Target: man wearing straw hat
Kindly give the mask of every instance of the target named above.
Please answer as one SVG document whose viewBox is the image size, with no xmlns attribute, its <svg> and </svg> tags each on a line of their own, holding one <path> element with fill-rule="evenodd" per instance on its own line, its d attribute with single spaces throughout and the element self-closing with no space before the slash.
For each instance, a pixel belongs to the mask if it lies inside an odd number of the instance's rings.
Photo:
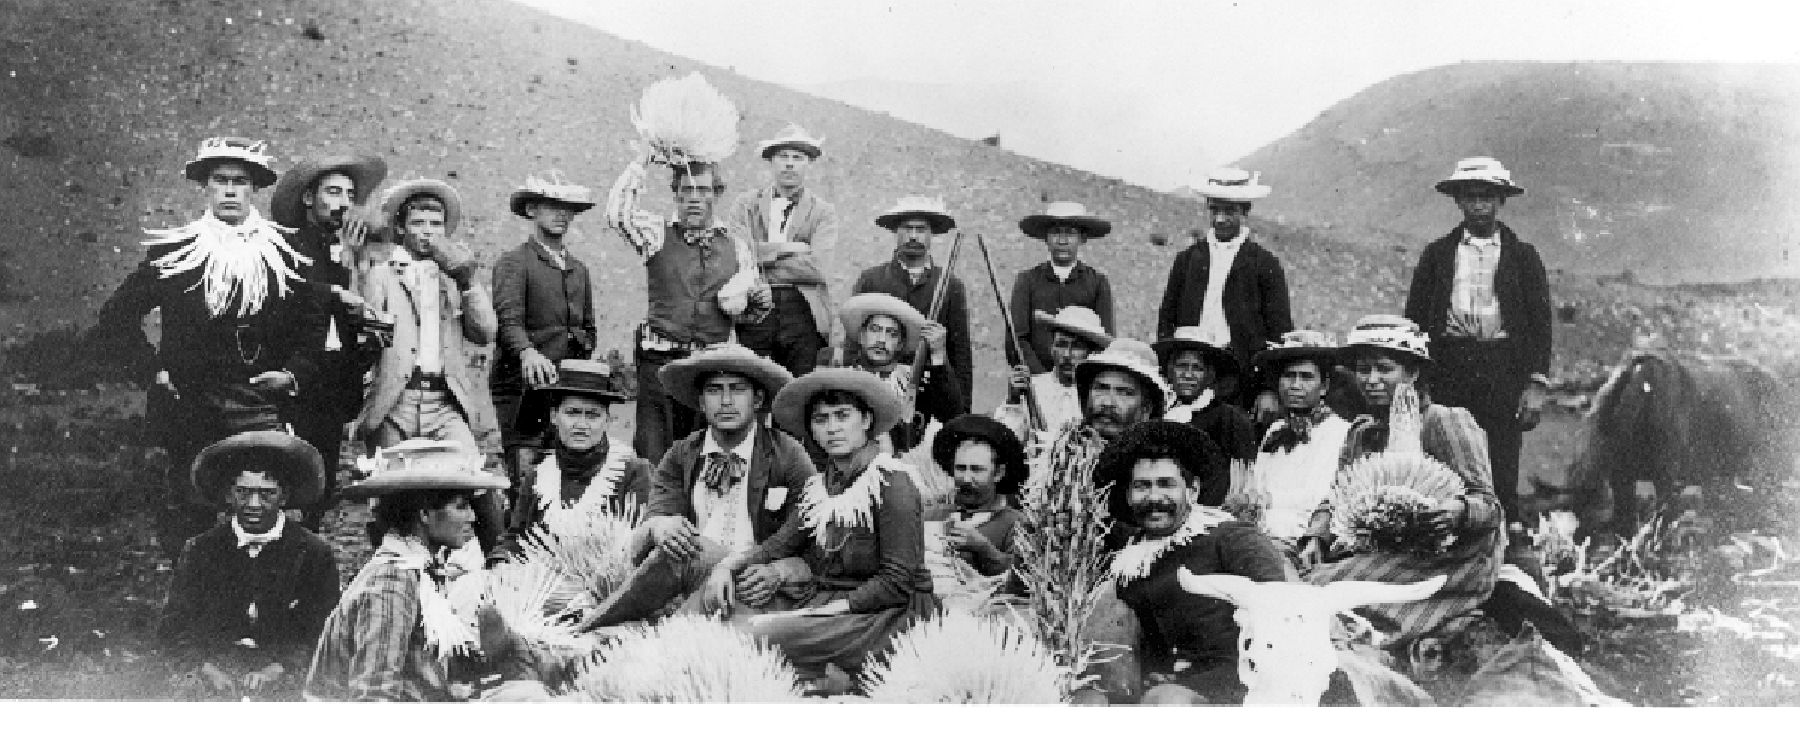
<svg viewBox="0 0 1800 737">
<path fill-rule="evenodd" d="M 197 155 L 184 166 L 183 175 L 202 189 L 208 206 L 201 218 L 177 228 L 147 231 L 145 258 L 102 306 L 96 324 L 84 338 L 85 352 L 99 364 L 129 368 L 134 378 L 150 382 L 145 415 L 157 443 L 168 449 L 171 465 L 163 508 L 158 510 L 157 533 L 164 551 L 173 558 L 184 540 L 212 525 L 214 500 L 200 498 L 189 485 L 186 468 L 201 449 L 236 432 L 251 429 L 278 429 L 291 419 L 292 395 L 316 381 L 312 374 L 323 339 L 311 318 L 307 284 L 297 271 L 307 261 L 286 240 L 284 229 L 261 216 L 248 199 L 255 191 L 274 184 L 278 178 L 263 142 L 234 137 L 216 137 L 202 141 Z M 154 309 L 161 311 L 161 345 L 151 348 L 141 320 Z"/>
<path fill-rule="evenodd" d="M 1274 422 L 1262 440 L 1252 470 L 1251 486 L 1267 499 L 1261 523 L 1266 532 L 1294 552 L 1310 547 L 1316 561 L 1319 542 L 1310 524 L 1319 505 L 1328 497 L 1339 470 L 1340 459 L 1351 423 L 1336 415 L 1324 399 L 1336 376 L 1339 351 L 1329 336 L 1318 331 L 1296 330 L 1283 335 L 1281 342 L 1257 354 L 1255 363 L 1257 373 L 1272 378 L 1283 405 L 1283 416 Z"/>
<path fill-rule="evenodd" d="M 1071 422 L 1081 421 L 1083 409 L 1075 384 L 1076 367 L 1094 353 L 1105 349 L 1112 341 L 1097 313 L 1087 307 L 1067 306 L 1053 314 L 1040 312 L 1035 315 L 1035 324 L 1051 329 L 1050 368 L 1034 375 L 1024 366 L 1016 366 L 1010 381 L 1008 402 L 995 409 L 993 417 L 1004 424 L 1020 438 L 1026 438 L 1029 425 L 1024 404 L 1026 390 L 1031 391 L 1044 418 L 1045 430 L 1055 433 Z"/>
<path fill-rule="evenodd" d="M 372 155 L 336 154 L 301 162 L 280 177 L 271 199 L 271 217 L 279 224 L 296 230 L 287 238 L 298 253 L 310 260 L 296 271 L 314 287 L 313 306 L 324 325 L 324 342 L 318 358 L 317 380 L 308 383 L 297 395 L 292 420 L 294 431 L 314 446 L 327 461 L 326 485 L 317 505 L 306 511 L 306 525 L 316 531 L 334 501 L 339 457 L 347 426 L 361 407 L 363 377 L 382 348 L 378 330 L 366 320 L 358 270 L 370 228 L 369 218 L 362 208 L 387 174 L 387 166 L 381 158 Z"/>
<path fill-rule="evenodd" d="M 566 359 L 589 359 L 597 346 L 591 275 L 587 265 L 570 253 L 564 241 L 575 217 L 596 205 L 588 187 L 532 176 L 509 197 L 509 210 L 532 225 L 525 241 L 496 260 L 493 273 L 494 307 L 498 324 L 496 357 L 489 386 L 501 431 L 506 461 L 515 480 L 523 473 L 518 456 L 519 448 L 538 445 L 538 437 L 519 434 L 517 421 L 523 394 L 558 383 L 558 363 Z"/>
<path fill-rule="evenodd" d="M 398 183 L 386 192 L 381 207 L 401 245 L 369 270 L 363 293 L 369 307 L 394 325 L 392 342 L 376 361 L 355 432 L 371 450 L 389 447 L 412 437 L 455 442 L 473 452 L 497 456 L 501 450 L 498 425 L 482 371 L 496 331 L 496 320 L 487 290 L 474 280 L 474 260 L 467 247 L 450 240 L 460 222 L 461 206 L 458 192 L 443 181 L 424 179 Z M 502 507 L 496 494 L 481 499 L 479 532 L 484 550 L 492 550 L 503 530 Z"/>
<path fill-rule="evenodd" d="M 1048 372 L 1055 362 L 1053 347 L 1055 328 L 1043 322 L 1039 315 L 1055 314 L 1067 307 L 1083 307 L 1097 315 L 1104 332 L 1111 333 L 1115 327 L 1111 286 L 1106 276 L 1078 258 L 1079 250 L 1090 240 L 1105 237 L 1111 230 L 1111 222 L 1090 214 L 1082 204 L 1070 202 L 1054 202 L 1047 205 L 1045 212 L 1026 216 L 1018 225 L 1025 236 L 1044 241 L 1049 254 L 1047 261 L 1016 275 L 1010 303 L 1010 313 L 1016 323 L 1011 328 L 1027 348 L 1028 356 L 1017 356 L 1011 341 L 1005 343 L 1008 366 L 1026 365 L 1033 374 Z"/>
<path fill-rule="evenodd" d="M 1180 326 L 1198 326 L 1202 340 L 1217 346 L 1228 347 L 1240 365 L 1248 365 L 1255 353 L 1284 333 L 1294 329 L 1285 274 L 1279 259 L 1254 239 L 1246 221 L 1253 202 L 1269 195 L 1271 188 L 1257 182 L 1258 176 L 1233 167 L 1215 170 L 1197 190 L 1206 200 L 1210 226 L 1201 239 L 1177 256 L 1170 271 L 1158 315 L 1157 339 L 1170 339 Z M 1254 393 L 1245 388 L 1243 400 L 1255 399 L 1259 414 L 1276 414 L 1277 405 L 1271 392 Z"/>
<path fill-rule="evenodd" d="M 1201 329 L 1193 326 L 1182 326 L 1168 339 L 1159 341 L 1152 346 L 1175 397 L 1162 419 L 1191 424 L 1205 432 L 1228 458 L 1248 462 L 1254 459 L 1256 443 L 1254 428 L 1250 418 L 1232 402 L 1244 373 L 1235 355 L 1230 351 L 1203 338 Z"/>
<path fill-rule="evenodd" d="M 805 375 L 815 367 L 820 349 L 827 344 L 832 324 L 832 304 L 819 260 L 836 250 L 839 228 L 835 208 L 806 183 L 806 173 L 822 154 L 822 139 L 813 137 L 795 123 L 758 145 L 760 156 L 769 164 L 773 178 L 772 185 L 745 193 L 731 209 L 732 226 L 753 243 L 763 274 L 771 289 L 773 312 L 760 322 L 739 326 L 738 340 L 760 354 L 770 356 L 795 376 Z"/>
<path fill-rule="evenodd" d="M 926 318 L 905 301 L 884 293 L 865 293 L 852 296 L 839 310 L 846 336 L 844 350 L 855 350 L 855 355 L 834 364 L 860 369 L 877 375 L 904 399 L 913 381 L 910 360 L 917 351 L 927 351 L 928 355 L 916 395 L 912 416 L 897 425 L 888 437 L 894 453 L 905 453 L 920 442 L 930 421 L 945 422 L 966 412 L 965 395 L 958 383 L 958 375 L 947 363 L 947 330 L 933 328 Z"/>
<path fill-rule="evenodd" d="M 1424 328 L 1431 339 L 1436 365 L 1430 382 L 1434 401 L 1469 409 L 1487 436 L 1495 491 L 1512 523 L 1528 522 L 1519 509 L 1517 486 L 1522 433 L 1538 425 L 1546 395 L 1552 352 L 1552 312 L 1545 269 L 1535 247 L 1523 241 L 1497 217 L 1507 198 L 1525 193 L 1499 161 L 1488 156 L 1460 160 L 1451 175 L 1436 184 L 1436 191 L 1453 198 L 1462 215 L 1461 225 L 1426 247 L 1413 274 L 1404 315 Z"/>
<path fill-rule="evenodd" d="M 852 294 L 875 292 L 891 295 L 907 303 L 928 320 L 922 337 L 929 343 L 937 344 L 936 332 L 944 332 L 943 343 L 948 349 L 947 364 L 955 375 L 962 409 L 970 406 L 974 379 L 965 287 L 962 281 L 933 262 L 930 252 L 934 236 L 947 233 L 956 227 L 956 222 L 947 212 L 941 200 L 916 196 L 902 197 L 895 206 L 876 218 L 876 225 L 894 232 L 896 243 L 894 258 L 884 264 L 868 268 L 861 273 L 852 290 Z M 942 279 L 950 280 L 941 311 L 933 320 L 928 309 Z M 951 412 L 952 417 L 963 412 Z"/>
<path fill-rule="evenodd" d="M 372 499 L 368 536 L 375 553 L 353 580 L 326 621 L 312 659 L 304 690 L 308 700 L 361 701 L 457 701 L 467 699 L 481 670 L 477 657 L 521 650 L 491 611 L 461 611 L 451 602 L 471 599 L 451 591 L 464 576 L 480 576 L 480 551 L 468 544 L 475 536 L 475 500 L 509 485 L 506 478 L 484 471 L 485 458 L 460 443 L 413 438 L 376 452 L 368 476 L 344 491 L 347 499 Z"/>
<path fill-rule="evenodd" d="M 1108 504 L 1113 519 L 1128 521 L 1137 532 L 1130 544 L 1113 556 L 1112 569 L 1118 599 L 1135 615 L 1139 637 L 1130 644 L 1136 652 L 1148 688 L 1137 701 L 1145 705 L 1239 704 L 1246 692 L 1238 676 L 1238 629 L 1234 619 L 1235 607 L 1221 600 L 1187 592 L 1176 581 L 1180 572 L 1237 574 L 1258 582 L 1287 580 L 1283 556 L 1255 526 L 1241 522 L 1219 508 L 1227 492 L 1226 460 L 1203 432 L 1186 424 L 1152 420 L 1133 427 L 1109 445 L 1094 467 L 1096 484 L 1112 484 Z M 1127 701 L 1138 694 L 1085 690 L 1074 695 L 1074 703 L 1099 705 L 1115 699 Z"/>
<path fill-rule="evenodd" d="M 1158 371 L 1154 350 L 1140 341 L 1118 337 L 1103 351 L 1092 355 L 1075 367 L 1075 385 L 1082 406 L 1084 424 L 1107 442 L 1115 440 L 1132 426 L 1162 417 L 1173 400 L 1173 392 Z"/>
<path fill-rule="evenodd" d="M 676 599 L 697 591 L 717 564 L 731 554 L 745 552 L 769 538 L 797 508 L 801 490 L 816 469 L 799 441 L 764 424 L 773 397 L 793 378 L 784 368 L 738 344 L 724 344 L 704 349 L 662 368 L 662 378 L 674 398 L 700 413 L 707 426 L 673 444 L 657 468 L 640 535 L 633 540 L 636 569 L 616 591 L 584 620 L 584 628 L 604 627 L 647 618 Z M 733 580 L 742 599 L 760 605 L 778 588 L 805 586 L 811 575 L 796 558 L 746 568 Z M 702 599 L 689 598 L 690 608 L 701 608 Z"/>
<path fill-rule="evenodd" d="M 320 455 L 301 438 L 278 431 L 250 431 L 229 437 L 201 450 L 191 467 L 192 486 L 229 511 L 228 520 L 187 541 L 175 569 L 157 633 L 165 651 L 184 671 L 193 667 L 213 690 L 229 695 L 267 692 L 275 683 L 298 683 L 326 618 L 339 601 L 338 572 L 332 546 L 313 532 L 287 522 L 283 506 L 308 508 L 319 498 L 326 474 Z"/>
</svg>

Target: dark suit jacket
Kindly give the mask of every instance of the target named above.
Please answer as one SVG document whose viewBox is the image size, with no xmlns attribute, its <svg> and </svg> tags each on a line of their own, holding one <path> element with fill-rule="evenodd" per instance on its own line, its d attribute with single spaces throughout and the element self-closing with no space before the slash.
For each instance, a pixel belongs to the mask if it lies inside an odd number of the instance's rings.
<svg viewBox="0 0 1800 737">
<path fill-rule="evenodd" d="M 1503 374 L 1521 382 L 1534 373 L 1549 374 L 1552 355 L 1552 311 L 1545 269 L 1534 246 L 1521 240 L 1503 222 L 1498 229 L 1502 245 L 1494 279 L 1494 287 L 1509 345 L 1510 366 L 1505 366 Z M 1404 315 L 1421 326 L 1435 343 L 1444 336 L 1455 277 L 1457 251 L 1465 230 L 1460 224 L 1448 234 L 1426 247 L 1413 273 Z"/>
<path fill-rule="evenodd" d="M 338 351 L 325 351 L 323 342 L 318 346 L 316 379 L 301 387 L 296 404 L 297 414 L 316 416 L 320 422 L 343 424 L 356 417 L 363 397 L 362 377 L 379 355 L 381 347 L 372 340 L 364 340 L 365 321 L 360 310 L 350 309 L 331 288 L 352 288 L 352 274 L 350 268 L 331 258 L 332 247 L 338 242 L 336 230 L 309 223 L 287 238 L 295 251 L 310 259 L 310 263 L 297 266 L 296 270 L 307 282 L 306 294 L 312 330 L 322 342 L 335 322 L 340 344 Z"/>
<path fill-rule="evenodd" d="M 1231 350 L 1243 366 L 1249 367 L 1254 354 L 1264 349 L 1267 343 L 1294 329 L 1291 315 L 1288 289 L 1283 269 L 1278 258 L 1251 238 L 1241 246 L 1224 283 L 1222 301 L 1224 316 L 1232 337 Z M 1157 339 L 1171 339 L 1177 327 L 1199 324 L 1210 272 L 1210 250 L 1205 240 L 1199 240 L 1177 256 L 1170 271 L 1158 316 Z"/>
<path fill-rule="evenodd" d="M 971 405 L 973 381 L 972 350 L 965 288 L 961 280 L 951 274 L 948 290 L 937 321 L 945 327 L 947 334 L 947 364 L 956 373 L 961 396 L 961 406 Z M 887 263 L 864 270 L 853 287 L 852 294 L 875 292 L 890 294 L 904 301 L 928 317 L 931 300 L 939 281 L 946 275 L 941 265 L 930 266 L 923 284 L 912 286 L 908 273 L 897 259 L 890 259 Z M 846 336 L 846 343 L 856 343 L 855 329 Z"/>
<path fill-rule="evenodd" d="M 282 663 L 289 673 L 303 674 L 325 620 L 339 600 L 339 577 L 333 550 L 323 538 L 290 521 L 279 538 L 265 547 L 255 559 L 239 549 L 229 523 L 221 524 L 187 541 L 172 580 L 157 633 L 162 646 L 178 659 L 226 661 L 260 667 L 272 661 Z M 233 643 L 247 637 L 255 640 L 258 647 L 253 656 Z M 253 602 L 258 616 L 251 618 L 248 613 Z"/>
<path fill-rule="evenodd" d="M 796 509 L 806 483 L 816 472 L 814 465 L 798 441 L 784 433 L 767 427 L 758 427 L 754 454 L 749 469 L 747 498 L 754 539 L 760 543 L 778 530 L 787 517 Z M 691 494 L 704 461 L 702 451 L 708 429 L 704 428 L 674 442 L 664 455 L 656 471 L 644 517 L 679 515 L 699 525 Z M 765 503 L 769 488 L 787 488 L 786 497 L 776 510 L 767 509 Z"/>
<path fill-rule="evenodd" d="M 493 297 L 498 326 L 499 350 L 489 384 L 495 394 L 517 394 L 523 389 L 519 358 L 526 349 L 535 348 L 553 363 L 568 358 L 587 359 L 596 345 L 596 328 L 589 268 L 571 253 L 565 253 L 566 270 L 558 268 L 545 248 L 533 237 L 501 256 L 494 265 Z"/>
<path fill-rule="evenodd" d="M 1094 310 L 1108 334 L 1116 334 L 1112 289 L 1106 276 L 1085 262 L 1077 262 L 1067 283 L 1059 281 L 1050 262 L 1046 261 L 1019 273 L 1015 278 L 1009 308 L 1014 333 L 1027 348 L 1028 356 L 1018 356 L 1010 340 L 1006 342 L 1004 348 L 1009 366 L 1024 362 L 1034 374 L 1048 371 L 1054 364 L 1050 351 L 1054 332 L 1050 325 L 1038 321 L 1035 316 L 1036 310 L 1053 314 L 1067 306 L 1082 306 Z"/>
</svg>

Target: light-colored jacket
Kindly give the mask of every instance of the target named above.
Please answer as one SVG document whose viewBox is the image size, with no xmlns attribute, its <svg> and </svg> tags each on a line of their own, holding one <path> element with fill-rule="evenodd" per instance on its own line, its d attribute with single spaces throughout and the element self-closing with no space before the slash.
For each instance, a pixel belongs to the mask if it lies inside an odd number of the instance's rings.
<svg viewBox="0 0 1800 737">
<path fill-rule="evenodd" d="M 488 387 L 488 362 L 497 331 L 497 319 L 488 290 L 478 283 L 460 294 L 453 279 L 439 270 L 435 298 L 439 299 L 441 362 L 446 381 L 483 453 L 500 451 L 499 428 Z M 383 261 L 371 266 L 361 292 L 370 308 L 394 318 L 393 344 L 384 350 L 372 370 L 357 423 L 358 435 L 371 435 L 397 404 L 414 370 L 419 341 L 417 295 L 391 263 Z"/>
<path fill-rule="evenodd" d="M 839 225 L 835 208 L 808 188 L 804 190 L 779 239 L 770 236 L 769 218 L 775 188 L 768 186 L 744 194 L 732 205 L 728 221 L 755 244 L 767 280 L 773 285 L 795 285 L 807 301 L 821 335 L 829 338 L 836 321 L 834 308 L 822 270 L 822 262 L 837 249 Z M 781 243 L 805 243 L 809 250 L 777 260 L 777 255 L 782 249 Z"/>
</svg>

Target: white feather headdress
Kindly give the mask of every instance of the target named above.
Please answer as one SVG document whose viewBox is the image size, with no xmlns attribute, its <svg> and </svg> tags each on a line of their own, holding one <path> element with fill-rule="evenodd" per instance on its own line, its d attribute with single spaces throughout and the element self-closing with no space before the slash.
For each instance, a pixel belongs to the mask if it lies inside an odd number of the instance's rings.
<svg viewBox="0 0 1800 737">
<path fill-rule="evenodd" d="M 736 106 L 695 71 L 682 78 L 661 80 L 650 85 L 644 92 L 638 105 L 631 109 L 632 123 L 654 153 L 654 160 L 676 167 L 684 167 L 691 163 L 715 163 L 729 157 L 737 149 L 740 114 Z"/>
</svg>

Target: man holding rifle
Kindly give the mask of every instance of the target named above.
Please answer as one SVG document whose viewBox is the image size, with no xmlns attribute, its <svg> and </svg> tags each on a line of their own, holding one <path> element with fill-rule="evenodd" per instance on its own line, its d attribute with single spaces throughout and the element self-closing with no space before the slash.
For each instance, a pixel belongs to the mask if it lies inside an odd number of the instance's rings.
<svg viewBox="0 0 1800 737">
<path fill-rule="evenodd" d="M 917 196 L 904 197 L 891 209 L 876 218 L 876 224 L 895 233 L 896 247 L 894 260 L 862 271 L 852 290 L 852 295 L 873 292 L 889 294 L 905 302 L 926 317 L 928 325 L 935 324 L 944 330 L 948 365 L 957 380 L 960 408 L 949 416 L 961 415 L 970 404 L 973 372 L 966 292 L 962 281 L 949 273 L 946 267 L 934 264 L 930 254 L 933 236 L 947 233 L 957 226 L 941 200 Z M 941 280 L 948 280 L 938 312 L 933 313 L 932 307 Z M 845 338 L 847 344 L 857 342 L 858 336 L 851 334 Z"/>
</svg>

